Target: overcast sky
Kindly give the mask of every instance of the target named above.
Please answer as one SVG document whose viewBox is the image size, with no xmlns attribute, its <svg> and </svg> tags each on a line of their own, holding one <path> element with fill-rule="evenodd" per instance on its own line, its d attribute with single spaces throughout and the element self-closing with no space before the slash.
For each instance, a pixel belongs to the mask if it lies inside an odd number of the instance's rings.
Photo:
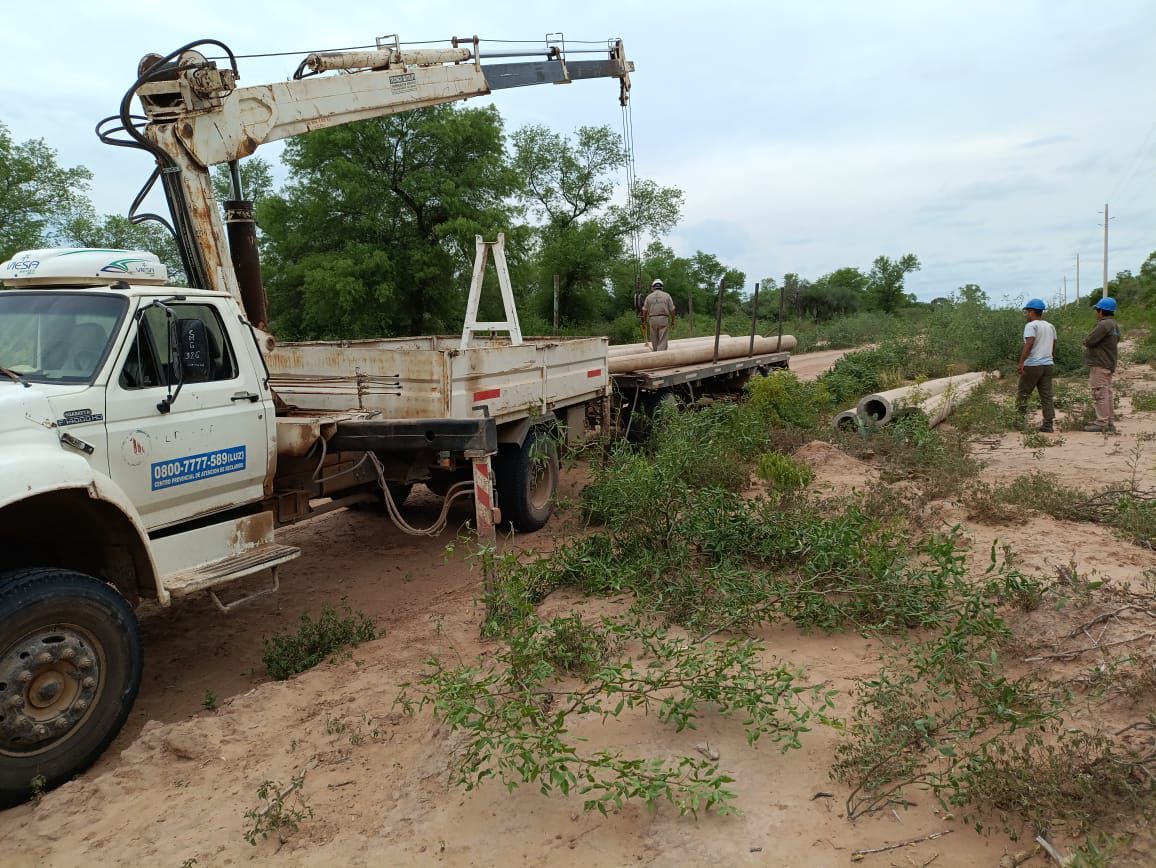
<svg viewBox="0 0 1156 868">
<path fill-rule="evenodd" d="M 907 284 L 922 300 L 949 293 L 966 282 L 979 283 L 996 301 L 1036 295 L 1057 299 L 1064 275 L 1074 295 L 1076 254 L 1081 253 L 1083 291 L 1101 284 L 1103 204 L 1111 203 L 1110 270 L 1136 269 L 1156 245 L 1156 5 L 1152 0 L 907 2 L 795 0 L 640 3 L 629 0 L 525 3 L 491 2 L 225 3 L 209 0 L 191 6 L 151 0 L 61 0 L 26 4 L 7 32 L 0 79 L 0 115 L 17 141 L 43 137 L 66 165 L 84 164 L 95 173 L 91 195 L 99 211 L 124 213 L 152 167 L 144 153 L 102 146 L 91 132 L 97 120 L 115 112 L 144 52 L 166 53 L 197 37 L 219 38 L 239 54 L 310 50 L 369 43 L 378 35 L 397 32 L 404 41 L 467 36 L 528 40 L 561 30 L 570 41 L 621 37 L 636 64 L 631 103 L 638 175 L 685 190 L 683 224 L 666 240 L 683 256 L 702 248 L 747 273 L 748 282 L 793 271 L 811 279 L 845 265 L 868 269 L 875 255 L 917 254 L 924 266 Z M 583 124 L 622 127 L 615 82 L 587 80 L 566 88 L 538 87 L 500 93 L 495 99 L 510 131 L 526 123 L 542 123 L 564 132 Z M 287 78 L 299 57 L 241 61 L 242 86 Z M 261 153 L 275 162 L 280 149 L 271 146 Z"/>
</svg>

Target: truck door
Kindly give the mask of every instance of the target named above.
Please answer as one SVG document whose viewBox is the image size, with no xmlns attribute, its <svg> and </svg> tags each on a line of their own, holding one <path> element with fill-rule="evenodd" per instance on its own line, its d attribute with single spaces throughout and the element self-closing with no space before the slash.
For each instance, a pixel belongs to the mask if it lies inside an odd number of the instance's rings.
<svg viewBox="0 0 1156 868">
<path fill-rule="evenodd" d="M 215 300 L 190 300 L 144 306 L 138 313 L 107 388 L 106 417 L 111 475 L 133 500 L 149 530 L 172 525 L 188 519 L 258 501 L 264 496 L 270 453 L 267 425 L 273 407 L 248 350 L 231 337 L 221 310 Z M 206 358 L 190 358 L 180 336 L 194 331 Z M 158 408 L 174 390 L 178 378 L 181 386 L 167 413 Z M 182 377 L 174 369 L 185 352 Z"/>
</svg>

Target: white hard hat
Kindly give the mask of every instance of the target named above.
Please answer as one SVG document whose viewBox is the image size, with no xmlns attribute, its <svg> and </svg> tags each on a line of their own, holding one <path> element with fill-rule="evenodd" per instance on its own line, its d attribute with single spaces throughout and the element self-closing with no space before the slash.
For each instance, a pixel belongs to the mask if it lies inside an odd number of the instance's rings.
<svg viewBox="0 0 1156 868">
<path fill-rule="evenodd" d="M 653 288 L 663 288 L 665 283 L 660 279 L 655 279 L 650 286 Z"/>
</svg>

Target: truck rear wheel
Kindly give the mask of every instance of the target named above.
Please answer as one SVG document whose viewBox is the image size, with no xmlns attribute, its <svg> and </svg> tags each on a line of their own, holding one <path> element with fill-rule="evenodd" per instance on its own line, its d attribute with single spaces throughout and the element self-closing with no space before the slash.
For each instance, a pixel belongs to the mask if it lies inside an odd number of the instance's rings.
<svg viewBox="0 0 1156 868">
<path fill-rule="evenodd" d="M 553 502 L 560 475 L 560 465 L 557 443 L 546 430 L 530 430 L 522 444 L 502 444 L 499 448 L 495 473 L 500 505 L 504 519 L 510 522 L 517 531 L 532 532 L 541 529 L 547 522 L 552 512 Z"/>
<path fill-rule="evenodd" d="M 131 606 L 114 589 L 90 576 L 64 569 L 36 568 L 0 573 L 0 808 L 27 800 L 35 791 L 55 787 L 91 766 L 119 732 L 133 705 L 141 680 L 142 654 L 139 628 Z"/>
</svg>

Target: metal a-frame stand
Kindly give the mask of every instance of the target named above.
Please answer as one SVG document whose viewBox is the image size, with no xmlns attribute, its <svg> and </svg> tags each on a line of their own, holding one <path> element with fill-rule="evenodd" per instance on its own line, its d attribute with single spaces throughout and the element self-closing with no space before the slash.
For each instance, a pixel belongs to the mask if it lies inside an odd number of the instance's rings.
<svg viewBox="0 0 1156 868">
<path fill-rule="evenodd" d="M 523 340 L 514 299 L 504 248 L 505 236 L 501 232 L 495 242 L 485 242 L 481 235 L 476 236 L 476 253 L 460 347 L 463 351 L 471 346 L 473 336 L 476 331 L 504 331 L 509 333 L 511 345 L 520 346 Z M 484 278 L 487 259 L 492 248 L 506 319 L 501 322 L 478 322 L 477 318 L 480 295 Z"/>
</svg>

